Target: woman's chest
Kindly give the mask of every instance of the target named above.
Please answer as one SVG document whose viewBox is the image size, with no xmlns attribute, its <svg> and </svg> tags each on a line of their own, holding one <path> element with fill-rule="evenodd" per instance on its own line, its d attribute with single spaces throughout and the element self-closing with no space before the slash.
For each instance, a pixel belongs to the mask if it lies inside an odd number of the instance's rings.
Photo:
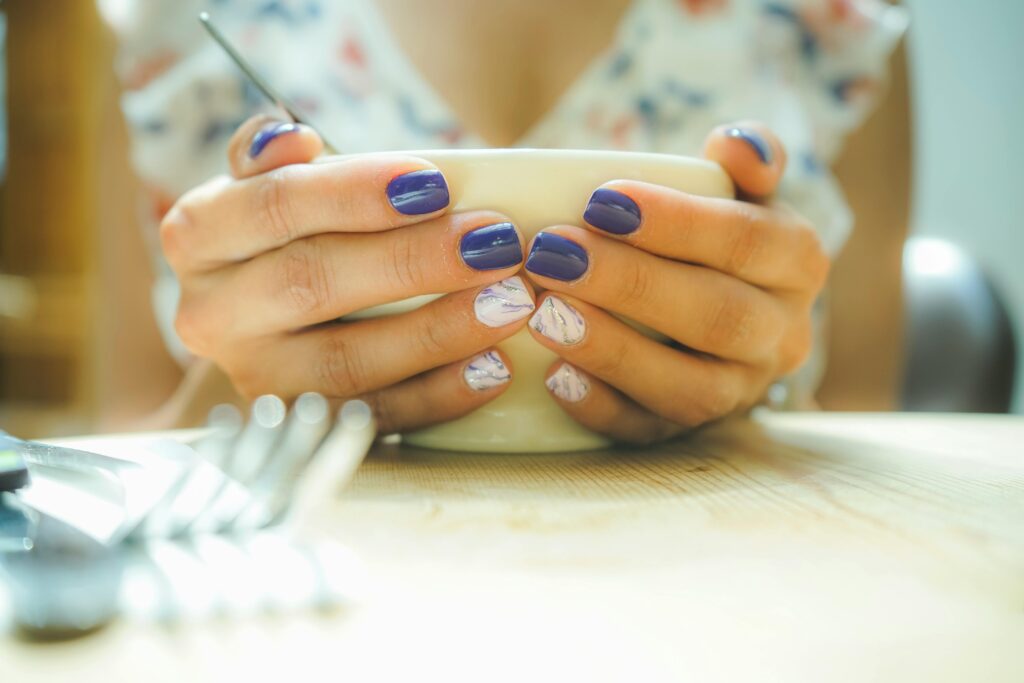
<svg viewBox="0 0 1024 683">
<path fill-rule="evenodd" d="M 397 45 L 419 73 L 443 98 L 462 125 L 492 145 L 510 145 L 544 116 L 601 52 L 607 48 L 632 0 L 499 0 L 484 2 L 477 0 L 373 0 Z"/>
</svg>

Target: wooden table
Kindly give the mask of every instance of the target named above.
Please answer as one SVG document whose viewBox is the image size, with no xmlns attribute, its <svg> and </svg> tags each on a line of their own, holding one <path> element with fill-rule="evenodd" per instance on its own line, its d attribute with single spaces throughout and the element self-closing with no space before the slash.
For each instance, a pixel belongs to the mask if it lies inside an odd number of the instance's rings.
<svg viewBox="0 0 1024 683">
<path fill-rule="evenodd" d="M 92 636 L 53 645 L 0 637 L 0 681 L 350 680 L 911 681 L 1024 681 L 1024 419 L 1018 417 L 885 415 L 767 414 L 710 428 L 692 439 L 650 450 L 535 456 L 468 455 L 381 446 L 366 463 L 348 493 L 322 516 L 323 529 L 346 542 L 366 561 L 374 580 L 361 604 L 335 614 L 196 623 L 170 628 L 119 622 Z"/>
</svg>

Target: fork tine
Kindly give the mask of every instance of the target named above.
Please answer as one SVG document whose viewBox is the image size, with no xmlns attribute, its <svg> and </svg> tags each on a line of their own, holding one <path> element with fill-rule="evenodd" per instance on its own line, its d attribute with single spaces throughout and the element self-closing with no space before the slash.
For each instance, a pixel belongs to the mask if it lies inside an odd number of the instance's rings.
<svg viewBox="0 0 1024 683">
<path fill-rule="evenodd" d="M 220 485 L 195 516 L 182 530 L 185 534 L 215 531 L 225 519 L 232 519 L 238 513 L 239 497 L 238 483 L 246 487 L 261 472 L 283 428 L 286 409 L 282 400 L 276 396 L 264 395 L 253 402 L 249 421 L 242 430 L 221 467 L 225 476 Z"/>
<path fill-rule="evenodd" d="M 294 529 L 301 528 L 309 519 L 312 511 L 329 500 L 348 484 L 365 457 L 376 435 L 376 425 L 369 407 L 364 401 L 354 400 L 345 403 L 340 412 L 339 419 L 316 452 L 296 483 L 292 497 L 292 502 L 286 513 L 286 523 Z"/>
<path fill-rule="evenodd" d="M 262 527 L 275 518 L 287 504 L 290 493 L 299 474 L 311 458 L 331 426 L 329 403 L 321 394 L 310 392 L 299 396 L 292 407 L 279 447 L 257 482 L 250 489 L 252 496 L 251 500 L 236 518 L 231 527 L 236 530 Z"/>
<path fill-rule="evenodd" d="M 219 484 L 219 479 L 211 477 L 219 469 L 228 456 L 231 447 L 241 430 L 243 423 L 242 415 L 236 407 L 227 404 L 215 406 L 210 412 L 207 421 L 208 433 L 194 445 L 199 457 L 196 466 L 179 481 L 176 489 L 160 508 L 153 511 L 139 530 L 139 535 L 147 537 L 169 537 L 179 532 L 183 520 L 192 519 L 212 495 Z"/>
</svg>

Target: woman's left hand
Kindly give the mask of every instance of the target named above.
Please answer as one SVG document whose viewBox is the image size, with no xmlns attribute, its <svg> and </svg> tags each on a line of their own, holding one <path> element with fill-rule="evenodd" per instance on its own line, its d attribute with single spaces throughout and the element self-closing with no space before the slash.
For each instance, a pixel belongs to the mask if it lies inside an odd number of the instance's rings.
<svg viewBox="0 0 1024 683">
<path fill-rule="evenodd" d="M 706 198 L 642 182 L 613 181 L 596 190 L 584 215 L 588 227 L 558 226 L 545 229 L 533 240 L 525 268 L 535 282 L 547 291 L 529 325 L 535 339 L 562 357 L 548 369 L 547 386 L 566 411 L 585 427 L 620 441 L 640 443 L 655 442 L 756 404 L 772 381 L 799 368 L 810 352 L 812 336 L 811 309 L 828 276 L 829 262 L 812 225 L 791 210 L 770 201 L 787 161 L 779 139 L 760 124 L 744 123 L 717 128 L 706 141 L 705 156 L 721 164 L 736 184 L 739 200 Z M 641 323 L 678 342 L 673 347 L 651 339 L 615 317 L 611 312 Z"/>
</svg>

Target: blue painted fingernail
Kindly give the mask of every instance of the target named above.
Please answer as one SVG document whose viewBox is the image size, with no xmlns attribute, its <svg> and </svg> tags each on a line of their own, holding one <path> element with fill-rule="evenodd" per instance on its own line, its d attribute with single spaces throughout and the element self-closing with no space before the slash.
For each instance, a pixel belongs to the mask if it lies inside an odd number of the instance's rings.
<svg viewBox="0 0 1024 683">
<path fill-rule="evenodd" d="M 390 203 L 399 212 L 406 215 L 416 215 L 430 213 L 445 208 L 449 203 L 449 190 L 444 177 L 440 171 L 430 169 L 410 172 L 394 177 L 387 186 L 387 195 Z"/>
<path fill-rule="evenodd" d="M 275 139 L 283 135 L 300 131 L 299 125 L 291 122 L 278 122 L 267 126 L 256 133 L 253 138 L 249 150 L 249 156 L 254 159 Z"/>
<path fill-rule="evenodd" d="M 460 244 L 460 251 L 465 264 L 477 270 L 493 270 L 507 268 L 519 264 L 522 260 L 523 254 L 518 235 L 513 225 L 507 221 L 478 228 L 463 235 Z"/>
<path fill-rule="evenodd" d="M 638 204 L 625 194 L 611 189 L 599 188 L 592 194 L 583 216 L 585 221 L 591 225 L 607 232 L 619 235 L 629 234 L 637 230 L 641 222 L 641 213 Z"/>
<path fill-rule="evenodd" d="M 586 272 L 589 264 L 587 253 L 583 248 L 574 242 L 558 235 L 550 233 L 539 233 L 536 237 L 524 267 L 531 273 L 564 281 L 576 280 Z"/>
<path fill-rule="evenodd" d="M 773 161 L 773 153 L 771 147 L 763 137 L 758 133 L 749 129 L 737 128 L 731 128 L 724 132 L 726 136 L 740 139 L 747 143 L 757 154 L 762 163 L 769 164 Z"/>
</svg>

